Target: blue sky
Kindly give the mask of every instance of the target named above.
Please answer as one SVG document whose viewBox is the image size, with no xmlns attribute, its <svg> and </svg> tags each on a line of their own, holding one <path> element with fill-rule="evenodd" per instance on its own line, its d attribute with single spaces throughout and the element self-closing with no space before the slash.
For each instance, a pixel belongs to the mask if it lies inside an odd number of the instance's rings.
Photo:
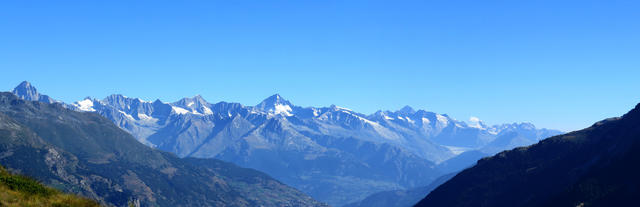
<svg viewBox="0 0 640 207">
<path fill-rule="evenodd" d="M 190 1 L 177 3 L 170 1 L 22 1 L 0 3 L 0 88 L 8 91 L 24 79 L 32 82 L 41 92 L 67 102 L 77 101 L 87 96 L 101 98 L 114 93 L 151 100 L 175 101 L 182 97 L 200 94 L 210 102 L 231 101 L 253 106 L 271 94 L 278 93 L 300 106 L 326 106 L 334 104 L 369 114 L 379 109 L 394 110 L 406 105 L 449 115 L 463 121 L 475 115 L 490 124 L 527 121 L 543 127 L 567 130 L 581 129 L 603 118 L 622 115 L 640 101 L 640 11 L 640 1 L 557 1 Z"/>
</svg>

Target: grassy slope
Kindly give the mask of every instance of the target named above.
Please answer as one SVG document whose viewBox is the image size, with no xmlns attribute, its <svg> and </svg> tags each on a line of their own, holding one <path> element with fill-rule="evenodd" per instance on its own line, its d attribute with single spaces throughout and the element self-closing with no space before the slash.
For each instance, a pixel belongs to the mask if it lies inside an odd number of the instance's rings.
<svg viewBox="0 0 640 207">
<path fill-rule="evenodd" d="M 96 202 L 89 199 L 70 194 L 66 194 L 52 188 L 45 186 L 30 178 L 19 175 L 15 175 L 8 172 L 2 167 L 0 167 L 0 206 L 18 207 L 37 206 L 63 207 L 67 206 L 80 207 L 95 207 L 100 206 Z"/>
</svg>

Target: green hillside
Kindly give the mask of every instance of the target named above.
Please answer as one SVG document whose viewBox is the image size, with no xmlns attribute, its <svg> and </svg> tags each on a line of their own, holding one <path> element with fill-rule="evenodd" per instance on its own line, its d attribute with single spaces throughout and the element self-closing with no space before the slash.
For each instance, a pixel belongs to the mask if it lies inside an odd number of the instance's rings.
<svg viewBox="0 0 640 207">
<path fill-rule="evenodd" d="M 62 207 L 70 206 L 77 207 L 95 207 L 100 206 L 95 201 L 77 196 L 72 194 L 66 194 L 52 188 L 45 186 L 30 178 L 23 176 L 9 173 L 6 169 L 0 166 L 0 206 L 17 207 L 39 206 Z"/>
</svg>

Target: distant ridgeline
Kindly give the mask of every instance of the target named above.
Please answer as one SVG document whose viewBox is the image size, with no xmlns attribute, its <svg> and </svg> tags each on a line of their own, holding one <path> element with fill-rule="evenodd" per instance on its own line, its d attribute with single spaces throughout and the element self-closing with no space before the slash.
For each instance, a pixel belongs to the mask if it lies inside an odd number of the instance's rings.
<svg viewBox="0 0 640 207">
<path fill-rule="evenodd" d="M 179 158 L 169 153 L 153 149 L 140 143 L 133 137 L 107 119 L 97 114 L 79 112 L 67 109 L 62 104 L 28 101 L 18 98 L 14 93 L 0 93 L 0 164 L 13 171 L 34 178 L 52 187 L 93 199 L 101 204 L 109 206 L 124 206 L 136 200 L 143 206 L 326 206 L 301 192 L 285 185 L 258 171 L 239 167 L 229 163 L 214 159 Z M 20 177 L 14 179 L 4 173 L 0 181 L 5 183 L 9 189 L 37 195 L 34 206 L 40 206 L 40 202 L 56 202 L 71 197 L 48 188 L 44 188 Z M 91 202 L 79 200 L 69 200 L 80 205 Z M 8 196 L 19 198 L 24 194 L 15 194 L 10 192 Z"/>
<path fill-rule="evenodd" d="M 513 147 L 533 144 L 544 138 L 562 133 L 556 130 L 538 129 L 527 123 L 488 126 L 476 119 L 466 122 L 456 120 L 446 115 L 405 107 L 397 111 L 381 111 L 368 115 L 333 105 L 329 107 L 302 107 L 294 105 L 277 94 L 270 97 L 255 106 L 246 106 L 236 103 L 221 102 L 213 104 L 206 101 L 200 96 L 185 98 L 173 103 L 165 103 L 158 100 L 150 102 L 118 95 L 111 95 L 102 100 L 88 98 L 71 104 L 61 103 L 41 94 L 28 82 L 24 82 L 11 91 L 22 99 L 50 103 L 55 103 L 72 110 L 99 114 L 131 134 L 141 143 L 165 151 L 174 153 L 180 157 L 216 158 L 242 166 L 259 170 L 320 200 L 334 206 L 340 206 L 365 199 L 369 195 L 384 191 L 400 191 L 426 187 L 438 178 L 471 166 L 479 159 Z"/>
<path fill-rule="evenodd" d="M 640 103 L 635 108 L 620 118 L 613 118 L 601 121 L 588 128 L 543 140 L 537 144 L 503 152 L 491 157 L 480 160 L 474 167 L 464 170 L 426 196 L 417 206 L 422 207 L 490 206 L 495 207 L 506 206 L 578 206 L 582 207 L 595 206 L 638 206 L 640 195 L 640 132 Z"/>
</svg>

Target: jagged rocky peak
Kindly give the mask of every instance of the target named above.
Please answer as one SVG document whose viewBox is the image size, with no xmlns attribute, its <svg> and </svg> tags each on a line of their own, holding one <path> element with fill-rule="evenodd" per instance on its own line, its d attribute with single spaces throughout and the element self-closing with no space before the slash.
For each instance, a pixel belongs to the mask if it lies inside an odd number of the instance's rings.
<svg viewBox="0 0 640 207">
<path fill-rule="evenodd" d="M 121 94 L 112 94 L 103 99 L 103 102 L 114 105 L 129 104 L 136 103 L 140 104 L 141 103 L 151 103 L 151 102 L 143 100 L 139 98 L 132 98 L 125 96 Z"/>
<path fill-rule="evenodd" d="M 173 104 L 175 105 L 184 107 L 189 108 L 209 105 L 209 103 L 200 95 L 196 95 L 196 96 L 189 98 L 183 98 Z"/>
<path fill-rule="evenodd" d="M 487 126 L 480 118 L 473 116 L 471 117 L 470 117 L 467 123 L 468 126 L 471 127 L 480 129 L 484 129 L 488 127 Z"/>
<path fill-rule="evenodd" d="M 31 83 L 27 81 L 23 81 L 16 87 L 12 90 L 12 93 L 22 99 L 32 101 L 38 101 L 48 103 L 55 103 L 56 101 L 48 96 L 40 94 L 37 90 Z"/>
<path fill-rule="evenodd" d="M 411 107 L 407 105 L 400 109 L 401 110 L 396 111 L 396 113 L 399 113 L 407 115 L 414 114 L 416 111 Z"/>
<path fill-rule="evenodd" d="M 157 99 L 151 103 L 155 104 L 153 105 L 164 104 L 160 99 L 159 99 Z"/>
<path fill-rule="evenodd" d="M 256 106 L 261 108 L 264 107 L 268 107 L 278 105 L 292 105 L 289 101 L 285 99 L 279 94 L 275 94 L 265 99 L 259 104 Z"/>
<path fill-rule="evenodd" d="M 39 93 L 38 93 L 36 88 L 31 85 L 32 84 L 27 81 L 23 81 L 17 86 L 13 89 L 12 93 L 16 94 L 19 97 L 24 99 L 27 98 L 31 97 L 35 97 L 39 96 Z"/>
<path fill-rule="evenodd" d="M 267 98 L 257 105 L 256 106 L 257 109 L 271 114 L 281 114 L 285 115 L 290 116 L 292 115 L 293 107 L 293 105 L 287 100 L 283 98 L 278 94 L 275 94 Z"/>
<path fill-rule="evenodd" d="M 156 106 L 151 102 L 143 100 L 139 98 L 132 98 L 119 94 L 113 94 L 106 97 L 101 101 L 95 101 L 94 104 L 102 105 L 106 105 L 123 113 L 130 115 L 134 117 L 140 117 L 141 115 L 144 117 L 151 115 L 155 110 Z"/>
<path fill-rule="evenodd" d="M 207 115 L 209 114 L 213 114 L 213 112 L 210 107 L 211 107 L 211 104 L 206 101 L 201 95 L 197 95 L 191 98 L 184 98 L 178 101 L 171 104 L 172 105 L 176 107 L 179 107 L 187 110 L 194 114 L 203 114 Z"/>
<path fill-rule="evenodd" d="M 109 105 L 114 106 L 117 108 L 125 108 L 129 101 L 129 98 L 121 94 L 113 94 L 104 98 L 103 101 L 104 102 Z"/>
</svg>

